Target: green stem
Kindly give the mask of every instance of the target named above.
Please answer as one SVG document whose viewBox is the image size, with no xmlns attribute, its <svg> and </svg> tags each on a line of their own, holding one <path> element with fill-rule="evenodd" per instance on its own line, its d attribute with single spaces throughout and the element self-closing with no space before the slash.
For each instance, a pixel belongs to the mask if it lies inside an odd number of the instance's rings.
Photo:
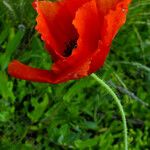
<svg viewBox="0 0 150 150">
<path fill-rule="evenodd" d="M 127 128 L 127 124 L 125 114 L 122 106 L 120 101 L 117 96 L 109 86 L 95 74 L 90 75 L 102 86 L 105 88 L 114 99 L 116 103 L 117 104 L 119 109 L 121 113 L 123 123 L 124 133 L 124 138 L 125 150 L 128 150 L 128 137 Z"/>
</svg>

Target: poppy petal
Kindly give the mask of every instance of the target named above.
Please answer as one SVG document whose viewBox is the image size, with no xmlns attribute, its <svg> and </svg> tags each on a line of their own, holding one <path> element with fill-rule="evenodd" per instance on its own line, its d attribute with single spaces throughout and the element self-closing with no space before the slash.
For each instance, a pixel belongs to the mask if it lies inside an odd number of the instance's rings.
<svg viewBox="0 0 150 150">
<path fill-rule="evenodd" d="M 128 10 L 128 5 L 130 4 L 131 0 L 119 0 L 121 1 L 117 3 L 114 9 L 110 9 L 108 13 L 105 17 L 104 19 L 103 30 L 104 28 L 103 33 L 103 34 L 104 40 L 103 38 L 104 43 L 110 45 L 110 44 L 120 28 L 126 21 L 126 17 Z"/>
<path fill-rule="evenodd" d="M 100 13 L 105 14 L 111 9 L 115 6 L 118 1 L 122 1 L 120 0 L 96 0 L 97 6 Z"/>
<path fill-rule="evenodd" d="M 38 82 L 47 82 L 51 83 L 52 76 L 51 75 L 49 72 L 50 71 L 39 69 L 33 68 L 23 64 L 16 60 L 15 60 L 11 62 L 8 67 L 8 73 L 12 76 L 16 78 L 22 79 L 25 80 L 33 81 Z"/>
<path fill-rule="evenodd" d="M 57 15 L 59 8 L 60 10 L 60 3 L 55 3 L 48 1 L 39 1 L 37 2 L 36 3 L 36 9 L 38 14 L 37 19 L 36 18 L 37 24 L 36 29 L 41 35 L 42 40 L 45 42 L 46 47 L 52 56 L 52 57 L 54 60 L 62 58 L 61 57 L 61 55 L 60 50 L 64 49 L 64 43 L 63 43 L 65 38 L 66 38 L 63 32 L 61 31 L 60 33 L 60 27 L 58 27 L 58 23 L 56 21 L 54 22 L 55 17 L 56 19 L 56 13 Z M 71 27 L 66 27 L 69 28 Z"/>
<path fill-rule="evenodd" d="M 35 1 L 33 4 L 33 5 L 36 10 L 38 14 L 37 20 L 37 24 L 36 28 L 41 34 L 43 40 L 45 41 L 46 47 L 52 56 L 54 60 L 55 60 L 59 59 L 63 57 L 63 53 L 66 47 L 66 43 L 71 40 L 74 40 L 78 38 L 78 35 L 73 25 L 72 26 L 72 21 L 75 15 L 77 9 L 83 5 L 87 0 L 66 0 L 62 1 L 55 2 L 45 1 Z"/>
<path fill-rule="evenodd" d="M 104 18 L 103 29 L 102 35 L 103 39 L 100 41 L 98 50 L 96 52 L 93 56 L 91 64 L 91 67 L 89 73 L 95 72 L 98 69 L 103 65 L 106 58 L 109 52 L 112 41 L 115 36 L 122 25 L 125 23 L 126 19 L 126 15 L 128 11 L 128 6 L 131 1 L 132 0 L 121 0 L 121 2 L 118 2 L 115 7 L 114 9 L 110 9 L 108 13 Z"/>
<path fill-rule="evenodd" d="M 52 72 L 54 73 L 57 79 L 59 79 L 58 83 L 59 82 L 61 82 L 67 79 L 67 80 L 72 79 L 81 78 L 79 77 L 87 76 L 91 61 L 91 58 L 97 49 L 98 45 L 98 42 L 100 38 L 100 25 L 99 18 L 96 5 L 95 0 L 91 0 L 93 1 L 88 2 L 85 4 L 77 11 L 76 16 L 73 22 L 74 25 L 78 32 L 79 36 L 79 38 L 77 42 L 77 48 L 73 50 L 73 52 L 71 56 L 67 58 L 62 61 L 59 61 L 54 64 L 51 71 Z"/>
</svg>

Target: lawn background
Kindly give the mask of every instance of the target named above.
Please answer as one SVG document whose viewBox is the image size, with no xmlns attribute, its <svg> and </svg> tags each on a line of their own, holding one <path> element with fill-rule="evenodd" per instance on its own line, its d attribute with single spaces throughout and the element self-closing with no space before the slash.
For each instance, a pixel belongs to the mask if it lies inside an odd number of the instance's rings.
<svg viewBox="0 0 150 150">
<path fill-rule="evenodd" d="M 123 130 L 121 117 L 115 102 L 111 96 L 93 80 L 90 76 L 80 80 L 66 82 L 68 83 L 54 85 L 50 84 L 36 83 L 29 82 L 12 78 L 7 73 L 7 67 L 9 62 L 14 59 L 18 59 L 23 62 L 32 66 L 40 68 L 49 69 L 51 62 L 48 55 L 44 49 L 44 45 L 40 38 L 39 34 L 34 30 L 36 14 L 31 5 L 32 0 L 1 0 L 0 3 L 0 150 L 32 150 L 36 149 L 41 150 L 66 150 L 71 149 L 80 150 L 123 150 Z M 150 150 L 150 8 L 150 0 L 133 0 L 129 10 L 126 24 L 121 29 L 113 42 L 110 53 L 104 66 L 96 74 L 107 83 L 116 93 L 120 99 L 126 113 L 129 137 L 129 150 Z"/>
</svg>

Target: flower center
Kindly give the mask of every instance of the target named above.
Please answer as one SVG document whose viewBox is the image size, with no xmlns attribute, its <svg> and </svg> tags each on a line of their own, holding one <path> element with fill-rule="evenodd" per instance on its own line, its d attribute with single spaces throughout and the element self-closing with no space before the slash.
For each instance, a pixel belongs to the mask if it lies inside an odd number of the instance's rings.
<svg viewBox="0 0 150 150">
<path fill-rule="evenodd" d="M 70 40 L 70 41 L 66 43 L 66 48 L 63 54 L 64 57 L 69 57 L 71 55 L 74 48 L 77 48 L 77 40 Z"/>
</svg>

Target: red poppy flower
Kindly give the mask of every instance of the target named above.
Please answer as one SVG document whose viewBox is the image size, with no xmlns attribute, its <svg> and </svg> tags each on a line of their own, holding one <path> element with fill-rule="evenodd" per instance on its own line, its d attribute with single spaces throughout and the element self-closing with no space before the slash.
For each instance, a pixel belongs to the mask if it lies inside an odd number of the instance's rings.
<svg viewBox="0 0 150 150">
<path fill-rule="evenodd" d="M 10 63 L 8 69 L 9 74 L 17 78 L 33 81 L 39 82 L 58 83 L 68 81 L 68 80 L 81 78 L 90 74 L 96 71 L 103 65 L 110 48 L 112 41 L 119 29 L 125 22 L 129 4 L 131 0 L 61 0 L 56 2 L 52 2 L 44 0 L 39 1 L 34 1 L 33 6 L 38 13 L 36 30 L 41 34 L 41 38 L 45 43 L 46 48 L 50 55 L 51 55 L 54 62 L 50 70 L 43 70 L 30 67 L 23 64 L 16 60 Z"/>
</svg>

